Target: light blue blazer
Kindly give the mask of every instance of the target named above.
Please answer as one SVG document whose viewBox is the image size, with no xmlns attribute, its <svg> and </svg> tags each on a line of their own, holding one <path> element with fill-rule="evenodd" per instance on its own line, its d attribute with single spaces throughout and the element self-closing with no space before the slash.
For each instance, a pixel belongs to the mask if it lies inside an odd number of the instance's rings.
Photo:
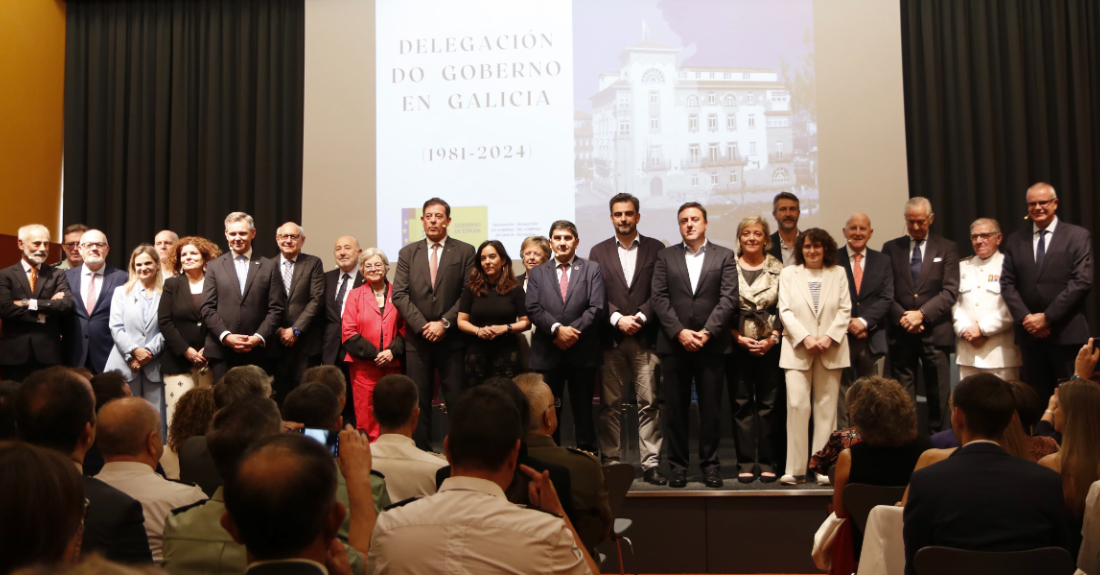
<svg viewBox="0 0 1100 575">
<path fill-rule="evenodd" d="M 129 381 L 133 381 L 136 376 L 131 370 L 128 363 L 132 358 L 131 353 L 138 348 L 145 348 L 154 355 L 154 359 L 141 368 L 147 378 L 154 382 L 161 382 L 160 355 L 164 348 L 164 338 L 159 329 L 158 312 L 161 293 L 155 293 L 152 299 L 147 304 L 148 313 L 144 317 L 139 285 L 135 285 L 129 294 L 123 286 L 119 286 L 113 293 L 110 312 L 110 328 L 114 343 L 104 371 L 117 370 Z"/>
</svg>

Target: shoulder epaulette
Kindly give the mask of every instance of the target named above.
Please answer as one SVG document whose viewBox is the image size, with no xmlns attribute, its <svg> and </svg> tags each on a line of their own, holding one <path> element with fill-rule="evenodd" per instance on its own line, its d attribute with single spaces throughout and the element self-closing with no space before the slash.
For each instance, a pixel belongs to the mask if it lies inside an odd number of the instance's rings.
<svg viewBox="0 0 1100 575">
<path fill-rule="evenodd" d="M 422 496 L 414 496 L 398 502 L 397 502 L 385 507 L 382 511 L 388 511 L 397 508 L 402 507 L 412 502 L 419 500 Z"/>
<path fill-rule="evenodd" d="M 569 451 L 578 454 L 582 454 L 594 458 L 598 457 L 593 453 L 573 447 L 565 447 Z"/>
<path fill-rule="evenodd" d="M 171 513 L 172 515 L 176 515 L 190 510 L 194 508 L 205 504 L 211 501 L 210 499 L 206 499 L 181 507 L 172 510 Z"/>
<path fill-rule="evenodd" d="M 562 515 L 535 507 L 524 505 L 519 506 L 527 509 L 536 511 L 550 515 L 559 519 L 563 517 Z"/>
<path fill-rule="evenodd" d="M 165 477 L 165 479 L 170 482 L 184 485 L 192 487 L 196 487 L 199 486 L 195 483 L 181 480 L 182 479 L 174 479 Z"/>
<path fill-rule="evenodd" d="M 381 472 L 377 470 L 373 469 L 372 469 L 370 473 L 379 477 L 385 479 L 385 475 Z"/>
</svg>

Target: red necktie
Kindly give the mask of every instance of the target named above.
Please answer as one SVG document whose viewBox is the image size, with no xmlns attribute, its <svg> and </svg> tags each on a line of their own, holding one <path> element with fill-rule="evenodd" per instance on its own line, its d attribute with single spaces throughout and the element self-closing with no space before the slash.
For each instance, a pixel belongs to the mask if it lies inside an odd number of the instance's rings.
<svg viewBox="0 0 1100 575">
<path fill-rule="evenodd" d="M 568 274 L 569 264 L 560 264 L 559 268 L 561 271 L 561 277 L 559 281 L 560 292 L 561 296 L 563 302 L 565 302 L 568 288 Z"/>
<path fill-rule="evenodd" d="M 853 271 L 856 293 L 859 294 L 863 277 L 863 270 L 860 264 L 863 257 L 863 254 L 854 254 L 855 264 L 852 271 Z"/>
</svg>

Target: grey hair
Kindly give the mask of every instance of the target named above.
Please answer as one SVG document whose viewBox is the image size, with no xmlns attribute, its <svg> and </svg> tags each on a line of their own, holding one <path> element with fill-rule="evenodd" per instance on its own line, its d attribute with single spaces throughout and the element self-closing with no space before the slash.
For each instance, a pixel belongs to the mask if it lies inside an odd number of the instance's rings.
<svg viewBox="0 0 1100 575">
<path fill-rule="evenodd" d="M 1051 184 L 1044 182 L 1038 182 L 1030 187 L 1029 187 L 1028 191 L 1045 189 L 1049 191 L 1052 199 L 1057 199 L 1057 194 L 1055 188 Z"/>
<path fill-rule="evenodd" d="M 1001 229 L 998 222 L 994 219 L 990 218 L 984 218 L 984 217 L 976 220 L 970 224 L 969 229 L 971 233 L 976 226 L 983 225 L 988 225 L 992 227 L 995 233 L 1001 233 Z"/>
<path fill-rule="evenodd" d="M 385 273 L 389 273 L 390 265 L 387 255 L 380 248 L 375 247 L 364 249 L 359 259 L 358 266 L 360 269 L 366 261 L 372 257 L 377 256 L 381 259 L 385 269 Z"/>
<path fill-rule="evenodd" d="M 255 229 L 254 218 L 245 212 L 231 212 L 225 219 L 224 223 L 227 229 L 231 223 L 243 220 L 247 221 L 250 231 Z"/>
<path fill-rule="evenodd" d="M 905 205 L 905 212 L 907 213 L 910 209 L 919 207 L 924 208 L 926 217 L 933 215 L 932 204 L 926 197 L 917 196 L 909 199 Z"/>
<path fill-rule="evenodd" d="M 18 239 L 25 242 L 28 241 L 31 236 L 36 234 L 45 236 L 48 240 L 50 237 L 49 229 L 43 225 L 39 224 L 29 224 L 19 228 L 17 234 Z"/>
<path fill-rule="evenodd" d="M 303 238 L 307 237 L 303 227 L 297 223 L 292 221 L 288 221 L 283 224 L 280 228 L 284 227 L 285 225 L 290 224 L 295 225 L 298 231 L 298 234 Z"/>
</svg>

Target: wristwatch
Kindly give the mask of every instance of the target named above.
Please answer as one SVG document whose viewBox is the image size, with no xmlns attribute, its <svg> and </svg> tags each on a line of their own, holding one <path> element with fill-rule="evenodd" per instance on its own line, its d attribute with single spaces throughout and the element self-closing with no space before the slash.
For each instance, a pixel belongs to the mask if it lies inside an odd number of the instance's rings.
<svg viewBox="0 0 1100 575">
<path fill-rule="evenodd" d="M 300 336 L 301 331 L 298 328 L 294 327 L 292 331 L 293 331 L 293 335 L 296 337 Z"/>
<path fill-rule="evenodd" d="M 29 299 L 25 298 L 21 300 L 21 304 L 23 307 L 27 307 L 29 304 Z"/>
<path fill-rule="evenodd" d="M 513 331 L 512 325 L 511 324 L 507 324 L 507 331 L 508 333 L 512 333 Z"/>
<path fill-rule="evenodd" d="M 441 318 L 441 322 L 443 325 L 445 329 L 449 329 L 451 327 L 451 323 L 445 318 Z"/>
</svg>

